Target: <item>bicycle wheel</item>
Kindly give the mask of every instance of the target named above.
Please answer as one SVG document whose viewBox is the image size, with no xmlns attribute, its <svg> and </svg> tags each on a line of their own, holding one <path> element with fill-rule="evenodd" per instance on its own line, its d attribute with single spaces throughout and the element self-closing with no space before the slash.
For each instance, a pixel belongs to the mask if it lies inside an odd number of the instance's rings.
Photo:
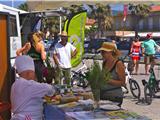
<svg viewBox="0 0 160 120">
<path fill-rule="evenodd" d="M 144 97 L 145 101 L 149 106 L 152 102 L 152 91 L 148 84 L 146 84 L 144 88 Z"/>
<path fill-rule="evenodd" d="M 154 92 L 159 92 L 160 90 L 160 80 L 157 80 L 156 83 L 156 91 Z"/>
<path fill-rule="evenodd" d="M 71 86 L 77 85 L 79 80 L 79 76 L 77 74 L 73 74 L 75 75 L 72 75 L 71 80 Z"/>
<path fill-rule="evenodd" d="M 72 78 L 71 79 L 71 86 L 75 86 L 74 85 L 85 88 L 88 86 L 88 82 L 84 77 L 83 75 L 78 73 L 79 74 L 74 74 Z"/>
<path fill-rule="evenodd" d="M 131 79 L 129 81 L 130 86 L 130 90 L 133 96 L 134 97 L 139 99 L 141 94 L 140 88 L 138 84 L 135 80 Z"/>
</svg>

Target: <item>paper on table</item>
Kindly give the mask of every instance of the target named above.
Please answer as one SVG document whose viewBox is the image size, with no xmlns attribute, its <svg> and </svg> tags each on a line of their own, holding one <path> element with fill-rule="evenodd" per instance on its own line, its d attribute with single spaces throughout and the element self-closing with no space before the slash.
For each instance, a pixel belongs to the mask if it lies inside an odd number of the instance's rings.
<svg viewBox="0 0 160 120">
<path fill-rule="evenodd" d="M 92 119 L 97 120 L 112 120 L 110 118 L 106 118 L 108 117 L 104 114 L 102 113 L 104 112 L 96 112 L 86 111 L 83 111 L 79 112 L 67 112 L 66 114 L 71 117 L 76 119 L 77 120 L 94 120 Z"/>
<path fill-rule="evenodd" d="M 87 105 L 94 104 L 94 101 L 90 99 L 86 100 L 78 100 L 79 103 L 83 105 Z"/>
</svg>

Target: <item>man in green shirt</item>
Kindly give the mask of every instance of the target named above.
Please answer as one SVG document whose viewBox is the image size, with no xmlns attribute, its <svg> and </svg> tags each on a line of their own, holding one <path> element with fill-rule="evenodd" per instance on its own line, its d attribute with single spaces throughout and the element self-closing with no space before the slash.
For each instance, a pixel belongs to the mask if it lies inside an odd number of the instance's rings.
<svg viewBox="0 0 160 120">
<path fill-rule="evenodd" d="M 148 35 L 147 33 L 146 40 L 142 42 L 142 53 L 144 57 L 145 69 L 145 74 L 148 75 L 149 73 L 148 74 L 149 68 L 149 64 L 154 64 L 155 60 L 154 62 L 154 56 L 156 52 L 157 47 L 159 50 L 159 47 L 153 39 L 150 38 L 152 38 L 152 34 L 150 32 Z"/>
</svg>

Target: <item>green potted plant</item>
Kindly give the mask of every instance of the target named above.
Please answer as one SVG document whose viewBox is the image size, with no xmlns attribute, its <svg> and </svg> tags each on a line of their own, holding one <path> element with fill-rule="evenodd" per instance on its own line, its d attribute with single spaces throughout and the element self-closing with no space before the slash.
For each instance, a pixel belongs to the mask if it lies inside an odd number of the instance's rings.
<svg viewBox="0 0 160 120">
<path fill-rule="evenodd" d="M 101 68 L 98 62 L 94 61 L 94 63 L 91 68 L 87 71 L 86 76 L 86 78 L 88 81 L 92 91 L 95 103 L 95 107 L 97 108 L 99 107 L 99 103 L 98 105 L 100 98 L 100 88 L 102 88 L 102 86 L 106 84 L 107 81 L 111 79 L 111 75 L 109 71 L 108 73 L 108 70 L 104 69 Z"/>
</svg>

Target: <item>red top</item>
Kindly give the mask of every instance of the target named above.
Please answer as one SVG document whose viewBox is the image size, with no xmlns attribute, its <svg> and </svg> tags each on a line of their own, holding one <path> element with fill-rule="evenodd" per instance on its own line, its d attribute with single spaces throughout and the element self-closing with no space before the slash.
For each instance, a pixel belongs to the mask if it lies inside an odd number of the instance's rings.
<svg viewBox="0 0 160 120">
<path fill-rule="evenodd" d="M 141 46 L 141 42 L 137 41 L 139 42 L 135 42 L 133 41 L 131 48 L 132 60 L 140 60 L 140 54 Z"/>
<path fill-rule="evenodd" d="M 133 42 L 131 47 L 131 51 L 132 55 L 139 55 L 141 46 L 141 43 L 139 42 Z"/>
</svg>

